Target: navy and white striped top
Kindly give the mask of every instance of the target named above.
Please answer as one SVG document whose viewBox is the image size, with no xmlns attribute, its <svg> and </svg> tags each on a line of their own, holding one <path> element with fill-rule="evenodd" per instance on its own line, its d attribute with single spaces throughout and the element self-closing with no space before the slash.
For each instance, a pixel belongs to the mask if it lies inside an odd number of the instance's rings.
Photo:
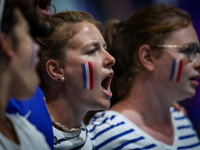
<svg viewBox="0 0 200 150">
<path fill-rule="evenodd" d="M 174 141 L 172 146 L 164 143 L 155 139 L 143 131 L 137 126 L 132 122 L 124 116 L 117 112 L 109 110 L 109 111 L 98 112 L 90 121 L 87 127 L 89 131 L 91 140 L 96 150 L 129 150 L 127 149 L 136 150 L 192 150 L 200 150 L 200 143 L 195 130 L 194 129 L 192 124 L 188 118 L 181 112 L 176 111 L 172 106 L 170 109 L 173 124 L 174 128 Z"/>
<path fill-rule="evenodd" d="M 54 127 L 53 126 L 54 140 L 54 149 L 57 150 L 93 150 L 92 145 L 88 135 L 88 132 L 83 122 L 82 121 L 82 126 L 81 131 L 75 132 L 64 132 L 59 130 Z"/>
</svg>

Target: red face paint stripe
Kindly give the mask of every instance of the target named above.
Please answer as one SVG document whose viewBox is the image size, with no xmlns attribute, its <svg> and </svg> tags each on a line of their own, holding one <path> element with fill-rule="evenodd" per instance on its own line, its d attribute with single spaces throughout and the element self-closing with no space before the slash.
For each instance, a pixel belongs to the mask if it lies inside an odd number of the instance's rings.
<svg viewBox="0 0 200 150">
<path fill-rule="evenodd" d="M 183 61 L 181 59 L 179 65 L 178 73 L 177 77 L 176 82 L 179 82 L 181 77 L 182 69 L 182 65 Z"/>
<path fill-rule="evenodd" d="M 90 77 L 90 90 L 94 89 L 93 88 L 93 70 L 92 63 L 90 62 L 88 62 L 89 69 Z"/>
</svg>

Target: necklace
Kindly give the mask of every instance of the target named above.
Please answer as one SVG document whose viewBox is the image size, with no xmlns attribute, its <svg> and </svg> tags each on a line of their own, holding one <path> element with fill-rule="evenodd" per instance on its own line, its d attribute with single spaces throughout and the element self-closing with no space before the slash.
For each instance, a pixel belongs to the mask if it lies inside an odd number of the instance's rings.
<svg viewBox="0 0 200 150">
<path fill-rule="evenodd" d="M 81 124 L 79 128 L 73 128 L 69 129 L 69 127 L 65 125 L 60 124 L 60 123 L 55 121 L 55 119 L 51 116 L 50 115 L 52 123 L 61 128 L 66 132 L 71 132 L 69 133 L 77 132 L 81 130 L 82 124 Z"/>
</svg>

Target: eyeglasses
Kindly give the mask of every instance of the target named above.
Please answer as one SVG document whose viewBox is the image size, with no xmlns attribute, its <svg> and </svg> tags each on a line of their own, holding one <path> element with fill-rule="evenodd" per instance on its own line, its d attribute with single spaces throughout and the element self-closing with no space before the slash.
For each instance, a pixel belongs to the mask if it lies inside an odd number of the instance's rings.
<svg viewBox="0 0 200 150">
<path fill-rule="evenodd" d="M 1 26 L 3 15 L 4 5 L 5 1 L 4 0 L 0 0 L 0 35 L 1 33 Z"/>
<path fill-rule="evenodd" d="M 180 48 L 181 50 L 179 52 L 187 54 L 188 58 L 188 59 L 190 62 L 194 60 L 196 57 L 198 52 L 200 55 L 200 46 L 196 43 L 191 43 L 187 45 L 159 45 L 155 47 L 162 48 Z"/>
</svg>

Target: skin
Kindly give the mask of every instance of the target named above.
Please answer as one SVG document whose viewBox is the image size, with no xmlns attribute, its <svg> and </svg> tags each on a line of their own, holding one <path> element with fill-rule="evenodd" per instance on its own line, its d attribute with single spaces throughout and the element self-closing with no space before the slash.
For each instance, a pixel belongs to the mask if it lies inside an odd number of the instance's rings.
<svg viewBox="0 0 200 150">
<path fill-rule="evenodd" d="M 192 62 L 189 62 L 187 58 L 187 54 L 185 53 L 180 53 L 178 49 L 171 48 L 167 48 L 163 51 L 165 51 L 164 55 L 158 61 L 156 65 L 157 68 L 161 67 L 163 70 L 159 71 L 162 72 L 162 76 L 161 77 L 159 72 L 155 72 L 157 76 L 158 74 L 157 80 L 163 80 L 162 84 L 157 85 L 158 89 L 156 90 L 164 90 L 164 88 L 172 89 L 171 91 L 167 90 L 171 93 L 169 93 L 166 91 L 162 98 L 167 97 L 169 97 L 166 95 L 170 95 L 171 102 L 172 101 L 177 101 L 189 98 L 195 95 L 196 91 L 195 89 L 198 85 L 197 81 L 191 80 L 189 80 L 189 78 L 194 77 L 199 77 L 199 53 L 196 59 Z M 185 45 L 194 42 L 198 43 L 198 39 L 195 31 L 193 27 L 191 25 L 186 28 L 185 28 L 172 32 L 170 38 L 168 38 L 165 42 L 166 44 L 173 45 Z M 181 78 L 179 83 L 173 82 L 169 82 L 164 79 L 169 78 L 171 70 L 170 71 L 172 64 L 172 59 L 174 58 L 178 60 L 182 59 L 183 61 L 183 65 Z M 184 38 L 182 37 L 187 37 L 188 38 Z"/>
<path fill-rule="evenodd" d="M 20 13 L 19 18 L 19 24 L 17 24 L 14 28 L 15 32 L 17 36 L 18 42 L 19 43 L 16 48 L 17 49 L 13 51 L 12 57 L 12 61 L 10 64 L 12 68 L 12 72 L 13 76 L 11 80 L 11 82 L 16 83 L 12 85 L 16 88 L 13 90 L 13 97 L 18 98 L 28 98 L 34 94 L 35 88 L 39 83 L 39 78 L 35 69 L 31 68 L 30 67 L 31 60 L 32 56 L 32 44 L 33 40 L 29 33 L 29 27 L 28 23 L 22 15 Z M 39 60 L 39 59 L 37 55 L 33 56 L 35 67 Z M 35 43 L 34 48 L 35 46 L 36 54 L 37 54 L 39 49 L 39 45 Z"/>
<path fill-rule="evenodd" d="M 0 111 L 1 109 L 0 116 L 0 130 L 2 134 L 14 142 L 19 144 L 20 142 L 11 122 L 5 116 L 5 109 L 10 97 L 21 98 L 19 99 L 27 98 L 32 96 L 39 81 L 36 71 L 30 68 L 30 63 L 32 55 L 32 49 L 31 44 L 33 40 L 29 33 L 29 27 L 27 22 L 19 9 L 15 9 L 14 12 L 18 19 L 18 23 L 14 26 L 13 31 L 15 34 L 18 41 L 18 45 L 14 47 L 12 44 L 10 35 L 5 35 L 4 31 L 0 36 L 0 41 L 2 53 L 0 61 L 0 68 L 1 72 L 0 75 L 1 79 L 0 90 Z M 36 43 L 35 47 L 37 52 L 39 49 L 39 47 Z M 37 56 L 35 58 L 35 64 L 38 61 Z"/>
<path fill-rule="evenodd" d="M 112 67 L 115 63 L 115 59 L 106 51 L 106 45 L 104 40 L 100 32 L 97 27 L 90 23 L 85 22 L 80 24 L 80 31 L 73 37 L 69 40 L 70 45 L 66 51 L 66 59 L 62 62 L 58 64 L 58 63 L 51 61 L 46 64 L 48 73 L 54 81 L 62 83 L 53 87 L 57 87 L 59 88 L 49 90 L 48 95 L 45 95 L 48 100 L 47 104 L 50 114 L 54 117 L 56 121 L 66 125 L 71 128 L 72 127 L 79 127 L 80 123 L 84 116 L 89 110 L 93 110 L 106 109 L 110 106 L 110 99 L 112 95 L 110 89 L 110 85 L 108 85 L 108 89 L 106 90 L 102 88 L 101 84 L 104 79 L 110 75 L 112 79 L 113 74 Z M 87 90 L 83 88 L 82 69 L 81 64 L 89 61 L 92 63 L 93 67 L 94 86 L 93 90 Z M 59 81 L 58 80 L 59 77 L 60 79 L 63 75 L 65 78 L 65 82 Z M 62 114 L 67 114 L 66 116 Z"/>
<path fill-rule="evenodd" d="M 47 12 L 50 4 L 50 0 L 46 0 L 48 6 L 42 10 L 39 6 L 40 0 L 30 0 L 28 1 L 20 0 L 17 2 L 20 9 L 13 10 L 18 18 L 18 23 L 14 26 L 13 33 L 14 31 L 18 41 L 17 46 L 13 46 L 11 40 L 9 36 L 2 33 L 0 36 L 0 42 L 2 50 L 2 55 L 0 61 L 0 69 L 2 70 L 0 75 L 1 79 L 1 83 L 0 87 L 1 91 L 0 96 L 1 101 L 0 104 L 0 130 L 2 134 L 15 143 L 20 144 L 20 142 L 13 126 L 9 119 L 5 118 L 5 109 L 7 104 L 10 97 L 13 97 L 18 99 L 22 99 L 29 98 L 34 94 L 36 86 L 39 84 L 39 79 L 37 74 L 35 70 L 30 67 L 31 58 L 33 57 L 34 66 L 36 66 L 38 61 L 37 51 L 39 50 L 39 44 L 34 44 L 36 55 L 34 58 L 32 55 L 32 44 L 33 40 L 31 34 L 33 37 L 40 36 L 46 36 L 50 35 L 53 30 L 53 28 L 50 22 L 50 13 Z M 30 23 L 31 33 L 29 27 L 28 22 Z"/>
<path fill-rule="evenodd" d="M 139 49 L 138 56 L 142 64 L 145 68 L 145 70 L 139 74 L 134 85 L 133 84 L 129 92 L 125 97 L 125 98 L 112 107 L 111 109 L 119 112 L 125 116 L 130 120 L 136 124 L 142 130 L 147 133 L 154 138 L 167 144 L 172 145 L 174 140 L 174 134 L 173 125 L 169 116 L 169 108 L 172 104 L 174 102 L 188 98 L 194 96 L 196 88 L 198 84 L 197 78 L 199 77 L 200 63 L 200 56 L 198 53 L 196 59 L 191 62 L 189 62 L 187 58 L 187 54 L 179 52 L 179 49 L 165 48 L 161 57 L 159 58 L 155 58 L 152 52 L 150 47 L 147 45 L 142 45 Z M 194 42 L 198 43 L 198 39 L 195 30 L 190 24 L 188 27 L 182 28 L 178 30 L 171 32 L 168 38 L 164 42 L 164 44 L 169 45 L 184 45 L 189 43 Z M 173 58 L 183 60 L 183 66 L 181 78 L 179 83 L 173 82 L 169 80 Z M 194 80 L 191 80 L 190 77 L 198 77 Z M 145 117 L 141 114 L 145 112 Z"/>
</svg>

